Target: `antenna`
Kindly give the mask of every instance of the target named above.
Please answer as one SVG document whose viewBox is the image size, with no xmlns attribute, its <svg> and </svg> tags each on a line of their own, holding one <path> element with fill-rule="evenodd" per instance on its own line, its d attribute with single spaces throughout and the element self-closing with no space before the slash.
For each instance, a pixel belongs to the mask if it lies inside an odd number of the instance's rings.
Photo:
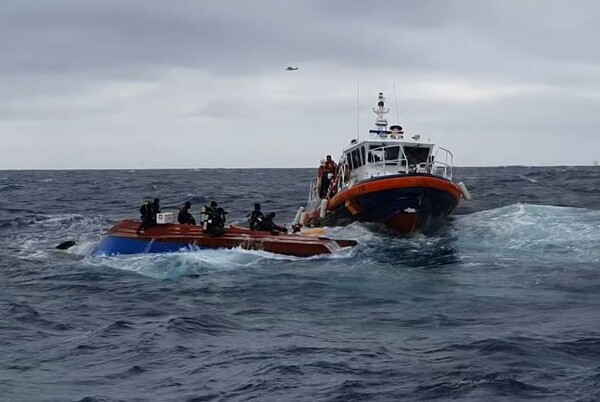
<svg viewBox="0 0 600 402">
<path fill-rule="evenodd" d="M 357 140 L 359 140 L 360 134 L 360 79 L 361 78 L 357 77 Z"/>
<path fill-rule="evenodd" d="M 398 124 L 400 123 L 399 116 L 399 112 L 397 98 L 395 82 L 393 83 L 394 93 L 394 94 L 396 110 L 397 119 L 396 122 Z"/>
</svg>

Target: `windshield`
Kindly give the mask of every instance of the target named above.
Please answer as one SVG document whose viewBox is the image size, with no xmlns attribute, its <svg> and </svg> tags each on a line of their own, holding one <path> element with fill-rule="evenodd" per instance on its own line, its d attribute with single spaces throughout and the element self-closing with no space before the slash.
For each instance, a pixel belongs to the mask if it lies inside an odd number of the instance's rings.
<svg viewBox="0 0 600 402">
<path fill-rule="evenodd" d="M 385 144 L 378 145 L 372 145 L 369 147 L 370 151 L 369 150 L 368 160 L 370 163 L 374 163 L 384 161 L 389 162 L 398 160 L 400 155 L 400 147 L 396 145 L 385 146 Z"/>
</svg>

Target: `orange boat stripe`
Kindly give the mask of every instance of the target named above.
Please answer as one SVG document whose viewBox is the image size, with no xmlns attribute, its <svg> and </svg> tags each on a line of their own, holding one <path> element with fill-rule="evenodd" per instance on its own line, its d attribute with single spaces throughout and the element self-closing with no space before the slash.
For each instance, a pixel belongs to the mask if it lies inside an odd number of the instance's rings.
<svg viewBox="0 0 600 402">
<path fill-rule="evenodd" d="M 343 204 L 349 206 L 348 202 L 360 195 L 390 190 L 408 188 L 417 188 L 421 187 L 430 188 L 450 193 L 457 201 L 460 199 L 460 190 L 457 185 L 449 181 L 435 177 L 425 176 L 401 176 L 403 177 L 384 178 L 356 185 L 341 191 L 329 201 L 329 209 L 334 209 Z"/>
</svg>

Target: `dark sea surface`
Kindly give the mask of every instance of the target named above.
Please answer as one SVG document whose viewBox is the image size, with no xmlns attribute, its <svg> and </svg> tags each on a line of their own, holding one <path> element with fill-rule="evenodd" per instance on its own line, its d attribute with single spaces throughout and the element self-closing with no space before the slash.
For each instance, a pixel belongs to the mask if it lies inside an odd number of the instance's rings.
<svg viewBox="0 0 600 402">
<path fill-rule="evenodd" d="M 447 225 L 426 236 L 394 238 L 359 225 L 329 229 L 329 235 L 360 240 L 359 248 L 335 256 L 305 259 L 284 257 L 262 252 L 213 250 L 168 254 L 94 258 L 88 255 L 107 229 L 121 218 L 138 217 L 138 207 L 145 198 L 161 197 L 163 211 L 191 200 L 193 210 L 214 198 L 230 212 L 230 221 L 243 221 L 255 201 L 263 203 L 263 210 L 276 212 L 280 222 L 290 222 L 299 206 L 304 205 L 313 169 L 105 171 L 0 171 L 0 401 L 409 401 L 416 400 L 515 401 L 523 400 L 600 401 L 600 167 L 500 167 L 455 169 L 455 179 L 465 181 L 475 199 L 463 202 Z M 56 251 L 53 246 L 73 238 L 79 243 L 68 251 Z"/>
</svg>

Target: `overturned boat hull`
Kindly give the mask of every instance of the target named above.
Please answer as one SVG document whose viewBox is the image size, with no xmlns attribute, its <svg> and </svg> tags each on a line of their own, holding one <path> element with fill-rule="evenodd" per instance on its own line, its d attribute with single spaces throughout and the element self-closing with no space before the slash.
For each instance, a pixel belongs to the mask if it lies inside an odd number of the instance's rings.
<svg viewBox="0 0 600 402">
<path fill-rule="evenodd" d="M 425 231 L 436 226 L 455 210 L 460 201 L 461 191 L 458 185 L 446 179 L 430 175 L 395 175 L 366 180 L 342 190 L 328 201 L 324 218 L 319 208 L 314 209 L 307 216 L 307 225 L 312 226 L 335 226 L 346 225 L 356 221 L 360 222 L 379 223 L 402 234 Z"/>
<path fill-rule="evenodd" d="M 336 240 L 320 237 L 311 237 L 294 234 L 280 234 L 256 231 L 238 227 L 227 228 L 223 234 L 217 235 L 207 234 L 200 226 L 173 224 L 157 225 L 145 230 L 139 230 L 141 222 L 133 220 L 125 220 L 118 223 L 110 229 L 107 235 L 99 244 L 93 253 L 97 255 L 106 255 L 177 252 L 186 249 L 210 249 L 223 248 L 230 249 L 238 247 L 249 250 L 262 250 L 279 254 L 303 257 L 334 253 L 341 248 L 355 246 L 358 242 L 351 240 Z"/>
</svg>

